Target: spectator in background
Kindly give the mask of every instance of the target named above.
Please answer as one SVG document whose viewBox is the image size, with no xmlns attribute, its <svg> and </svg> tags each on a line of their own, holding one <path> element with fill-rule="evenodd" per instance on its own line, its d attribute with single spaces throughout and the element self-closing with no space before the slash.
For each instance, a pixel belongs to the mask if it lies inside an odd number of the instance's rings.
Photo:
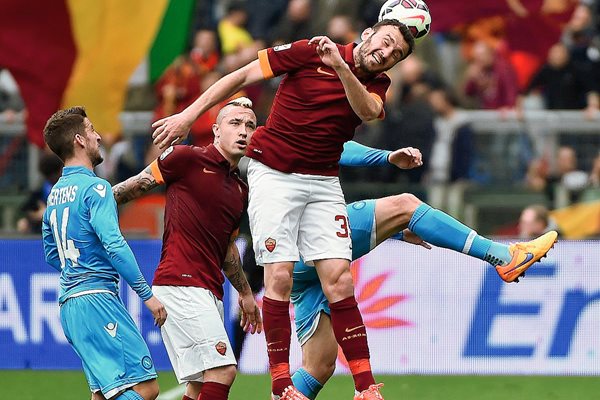
<svg viewBox="0 0 600 400">
<path fill-rule="evenodd" d="M 222 65 L 226 73 L 232 71 L 251 61 L 256 58 L 256 54 L 259 48 L 259 43 L 255 43 L 252 37 L 245 27 L 248 17 L 245 1 L 235 0 L 229 4 L 226 14 L 219 22 L 217 28 L 219 40 L 221 44 L 221 51 L 223 56 Z"/>
<path fill-rule="evenodd" d="M 600 188 L 600 154 L 598 154 L 594 159 L 592 163 L 592 167 L 589 178 L 589 183 L 591 187 L 596 188 Z"/>
<path fill-rule="evenodd" d="M 433 122 L 434 118 L 434 112 L 428 100 L 429 93 L 433 87 L 437 87 L 440 83 L 438 78 L 428 70 L 423 62 L 417 55 L 413 54 L 393 69 L 388 72 L 392 79 L 392 85 L 388 91 L 388 99 L 386 103 L 386 117 L 382 122 L 384 134 L 376 147 L 385 148 L 393 148 L 414 147 L 420 149 L 423 156 L 424 168 L 418 168 L 406 171 L 402 174 L 398 174 L 392 171 L 380 171 L 380 179 L 390 182 L 400 179 L 407 179 L 411 183 L 420 183 L 424 174 L 427 170 L 435 134 Z"/>
<path fill-rule="evenodd" d="M 42 220 L 46 207 L 47 198 L 53 186 L 61 176 L 63 167 L 63 162 L 54 153 L 46 152 L 41 155 L 38 165 L 38 169 L 44 180 L 41 186 L 36 190 L 30 193 L 27 199 L 21 208 L 21 213 L 25 215 L 17 221 L 17 231 L 22 234 L 41 234 Z"/>
<path fill-rule="evenodd" d="M 549 172 L 549 168 L 547 160 L 543 158 L 534 158 L 529 164 L 525 179 L 525 183 L 527 188 L 533 191 L 540 192 L 545 190 L 548 184 Z"/>
<path fill-rule="evenodd" d="M 287 10 L 288 0 L 247 0 L 247 5 L 249 14 L 248 25 L 248 30 L 249 32 L 256 42 L 258 48 L 263 48 L 268 47 L 270 36 L 270 32 L 274 26 L 276 26 Z"/>
<path fill-rule="evenodd" d="M 554 202 L 556 200 L 562 206 L 561 198 L 555 199 L 555 193 L 558 186 L 566 190 L 568 195 L 567 202 L 572 203 L 578 200 L 579 195 L 588 183 L 588 175 L 585 171 L 577 170 L 577 156 L 576 151 L 573 147 L 567 146 L 561 146 L 558 151 L 556 161 L 556 171 L 548 179 L 548 184 L 546 188 L 547 197 Z"/>
<path fill-rule="evenodd" d="M 572 62 L 567 48 L 563 43 L 557 43 L 549 49 L 547 61 L 540 70 L 536 72 L 524 93 L 528 94 L 535 90 L 541 90 L 545 108 L 552 110 L 566 109 L 577 110 L 587 109 L 591 112 L 598 109 L 598 94 L 593 89 L 593 81 L 590 77 L 591 70 L 580 63 Z"/>
<path fill-rule="evenodd" d="M 458 102 L 455 95 L 447 88 L 433 89 L 429 94 L 429 101 L 436 115 L 434 125 L 436 134 L 431 153 L 431 158 L 429 166 L 429 179 L 435 183 L 446 183 L 469 179 L 474 151 L 473 138 L 473 131 L 465 114 L 458 108 Z"/>
<path fill-rule="evenodd" d="M 597 62 L 600 55 L 597 51 L 593 52 L 594 44 L 594 40 L 598 34 L 594 25 L 592 9 L 589 4 L 580 3 L 575 9 L 570 19 L 564 29 L 561 37 L 561 41 L 568 49 L 572 60 L 577 62 L 588 63 L 592 61 Z"/>
<path fill-rule="evenodd" d="M 198 66 L 198 71 L 202 76 L 214 70 L 217 66 L 220 58 L 217 40 L 217 35 L 215 31 L 206 29 L 201 29 L 196 32 L 194 36 L 193 48 L 190 53 L 190 58 Z"/>
<path fill-rule="evenodd" d="M 509 109 L 515 106 L 518 93 L 518 89 L 515 72 L 510 63 L 505 59 L 501 53 L 497 51 L 484 41 L 480 41 L 474 44 L 472 51 L 472 57 L 467 68 L 464 90 L 465 95 L 475 100 L 479 108 L 488 109 Z"/>
<path fill-rule="evenodd" d="M 290 0 L 286 13 L 277 25 L 271 35 L 271 45 L 279 45 L 293 42 L 308 37 L 314 36 L 311 25 L 311 19 L 312 11 L 311 0 Z"/>
<path fill-rule="evenodd" d="M 535 204 L 527 207 L 522 211 L 519 220 L 518 228 L 519 230 L 519 238 L 522 239 L 529 240 L 542 235 L 550 229 L 550 222 L 549 210 L 543 205 Z"/>
<path fill-rule="evenodd" d="M 327 28 L 327 36 L 336 43 L 345 44 L 360 40 L 359 33 L 356 28 L 356 24 L 348 15 L 334 15 L 329 21 Z"/>
</svg>

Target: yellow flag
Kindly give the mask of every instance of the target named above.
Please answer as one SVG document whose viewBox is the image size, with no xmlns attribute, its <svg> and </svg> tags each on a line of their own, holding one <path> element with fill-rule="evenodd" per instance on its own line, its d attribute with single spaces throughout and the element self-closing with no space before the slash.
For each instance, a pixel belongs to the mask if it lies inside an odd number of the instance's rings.
<svg viewBox="0 0 600 400">
<path fill-rule="evenodd" d="M 569 239 L 582 239 L 600 234 L 600 201 L 593 201 L 595 202 L 578 203 L 571 206 L 556 210 L 551 212 L 551 216 L 557 224 L 563 237 Z"/>
<path fill-rule="evenodd" d="M 119 114 L 123 110 L 128 81 L 133 72 L 147 54 L 159 29 L 169 0 L 67 0 L 70 14 L 73 34 L 77 49 L 77 57 L 71 77 L 63 98 L 63 108 L 81 104 L 86 107 L 87 112 L 95 127 L 107 139 L 121 133 Z"/>
</svg>

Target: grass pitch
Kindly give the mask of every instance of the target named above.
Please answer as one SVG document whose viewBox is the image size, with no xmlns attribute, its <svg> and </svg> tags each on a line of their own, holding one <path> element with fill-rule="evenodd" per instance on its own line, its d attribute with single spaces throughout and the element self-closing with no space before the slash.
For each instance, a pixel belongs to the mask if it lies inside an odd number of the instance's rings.
<svg viewBox="0 0 600 400">
<path fill-rule="evenodd" d="M 511 376 L 379 376 L 377 381 L 385 383 L 382 393 L 387 400 L 567 400 L 600 398 L 600 377 Z M 0 399 L 38 400 L 42 398 L 60 400 L 81 400 L 90 398 L 83 373 L 79 371 L 19 371 L 5 370 L 0 372 Z M 269 400 L 269 377 L 265 375 L 238 375 L 231 391 L 230 400 Z M 351 376 L 335 376 L 318 396 L 319 400 L 351 400 L 353 396 Z M 162 399 L 180 400 L 182 395 L 173 390 L 177 386 L 173 373 L 163 372 L 158 375 Z"/>
</svg>

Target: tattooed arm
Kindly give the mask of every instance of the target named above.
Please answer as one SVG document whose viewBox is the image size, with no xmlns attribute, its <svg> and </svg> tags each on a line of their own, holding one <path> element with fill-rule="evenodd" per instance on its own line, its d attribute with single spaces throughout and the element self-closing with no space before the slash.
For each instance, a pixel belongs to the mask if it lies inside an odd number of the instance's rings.
<svg viewBox="0 0 600 400">
<path fill-rule="evenodd" d="M 262 331 L 262 320 L 261 315 L 242 267 L 240 256 L 235 241 L 231 239 L 223 266 L 224 273 L 233 286 L 239 293 L 239 305 L 241 312 L 241 319 L 240 324 L 246 332 L 259 333 Z"/>
<path fill-rule="evenodd" d="M 138 174 L 112 187 L 112 192 L 118 205 L 123 204 L 140 197 L 160 184 L 155 178 L 149 165 L 145 169 Z"/>
<path fill-rule="evenodd" d="M 242 264 L 238 250 L 234 240 L 231 239 L 227 252 L 223 266 L 223 270 L 225 275 L 232 285 L 238 292 L 241 295 L 252 295 L 252 292 L 244 271 L 242 267 Z"/>
</svg>

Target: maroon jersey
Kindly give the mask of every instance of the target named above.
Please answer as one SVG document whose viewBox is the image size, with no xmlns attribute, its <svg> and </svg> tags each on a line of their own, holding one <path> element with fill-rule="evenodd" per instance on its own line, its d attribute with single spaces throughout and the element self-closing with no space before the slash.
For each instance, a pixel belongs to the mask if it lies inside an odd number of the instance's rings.
<svg viewBox="0 0 600 400">
<path fill-rule="evenodd" d="M 284 172 L 334 176 L 338 174 L 338 165 L 344 142 L 351 140 L 356 129 L 362 122 L 353 110 L 348 100 L 343 86 L 336 72 L 322 62 L 316 51 L 315 46 L 308 46 L 308 40 L 303 40 L 294 43 L 259 51 L 259 60 L 265 79 L 288 73 L 280 83 L 268 120 L 265 125 L 257 129 L 248 148 L 247 155 L 274 169 Z M 366 89 L 381 102 L 385 101 L 385 94 L 390 84 L 390 79 L 386 74 L 382 73 L 365 79 L 359 79 Z M 353 48 L 357 45 L 353 43 L 345 46 L 338 45 L 340 53 L 354 74 Z"/>
<path fill-rule="evenodd" d="M 222 300 L 224 277 L 221 269 L 231 237 L 236 231 L 247 204 L 248 192 L 247 185 L 239 178 L 239 170 L 230 171 L 230 164 L 219 152 L 213 144 L 206 147 L 185 146 L 181 145 L 168 148 L 151 166 L 153 175 L 159 183 L 166 183 L 165 223 L 160 263 L 155 273 L 153 285 L 186 286 L 202 287 L 209 290 Z"/>
</svg>

